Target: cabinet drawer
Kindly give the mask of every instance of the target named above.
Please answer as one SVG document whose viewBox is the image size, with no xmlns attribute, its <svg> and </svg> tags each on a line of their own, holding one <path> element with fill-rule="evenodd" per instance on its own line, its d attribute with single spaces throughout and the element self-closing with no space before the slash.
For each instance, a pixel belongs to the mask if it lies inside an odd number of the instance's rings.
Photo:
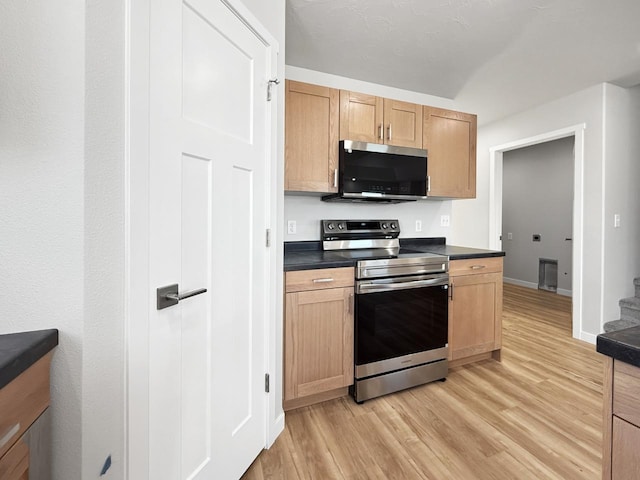
<svg viewBox="0 0 640 480">
<path fill-rule="evenodd" d="M 288 293 L 302 291 L 344 287 L 352 287 L 354 284 L 354 267 L 347 267 L 345 268 L 334 268 L 286 272 L 285 279 L 285 291 Z"/>
<path fill-rule="evenodd" d="M 454 260 L 449 263 L 449 275 L 455 275 L 481 274 L 492 273 L 498 273 L 503 271 L 503 257 L 485 257 L 483 258 L 479 258 L 459 260 Z"/>
<path fill-rule="evenodd" d="M 52 354 L 50 353 L 39 360 L 6 386 L 0 390 L 0 459 L 47 407 L 49 403 L 49 372 Z"/>
<path fill-rule="evenodd" d="M 635 425 L 640 427 L 640 405 L 637 400 L 640 398 L 640 368 L 615 360 L 614 365 L 613 396 L 613 414 Z"/>
</svg>

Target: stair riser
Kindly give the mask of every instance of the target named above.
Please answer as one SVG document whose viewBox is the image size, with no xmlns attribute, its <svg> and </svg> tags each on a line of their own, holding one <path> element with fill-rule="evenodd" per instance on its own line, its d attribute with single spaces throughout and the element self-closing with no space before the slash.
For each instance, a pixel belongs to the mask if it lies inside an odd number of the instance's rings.
<svg viewBox="0 0 640 480">
<path fill-rule="evenodd" d="M 640 322 L 640 310 L 635 309 L 626 307 L 621 307 L 621 317 L 619 318 L 626 320 L 635 320 Z"/>
</svg>

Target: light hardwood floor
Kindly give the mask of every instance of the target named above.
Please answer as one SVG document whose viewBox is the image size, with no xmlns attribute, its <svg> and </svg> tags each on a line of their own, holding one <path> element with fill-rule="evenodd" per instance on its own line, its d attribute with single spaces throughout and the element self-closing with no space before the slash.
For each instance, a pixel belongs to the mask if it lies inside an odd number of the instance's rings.
<svg viewBox="0 0 640 480">
<path fill-rule="evenodd" d="M 286 416 L 286 428 L 270 450 L 261 453 L 242 479 L 412 479 L 451 480 L 502 479 L 599 479 L 601 468 L 602 397 L 603 361 L 594 346 L 571 338 L 570 299 L 550 293 L 505 284 L 504 295 L 502 363 L 491 360 L 452 369 L 445 383 L 437 382 L 378 398 L 358 405 L 347 397 L 288 412 Z"/>
</svg>

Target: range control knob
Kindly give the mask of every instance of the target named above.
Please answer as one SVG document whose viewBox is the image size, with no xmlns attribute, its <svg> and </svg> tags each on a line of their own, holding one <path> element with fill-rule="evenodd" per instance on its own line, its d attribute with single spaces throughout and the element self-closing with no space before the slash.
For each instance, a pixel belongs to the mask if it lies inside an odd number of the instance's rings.
<svg viewBox="0 0 640 480">
<path fill-rule="evenodd" d="M 335 228 L 333 223 L 329 223 L 327 226 L 327 227 L 329 230 L 333 230 Z"/>
<path fill-rule="evenodd" d="M 342 230 L 344 229 L 344 224 L 340 223 L 339 222 L 338 227 L 341 231 Z"/>
<path fill-rule="evenodd" d="M 387 229 L 388 227 L 389 226 L 385 223 L 382 224 L 382 229 Z"/>
<path fill-rule="evenodd" d="M 397 229 L 397 225 L 395 223 L 391 223 L 390 228 L 393 229 Z"/>
</svg>

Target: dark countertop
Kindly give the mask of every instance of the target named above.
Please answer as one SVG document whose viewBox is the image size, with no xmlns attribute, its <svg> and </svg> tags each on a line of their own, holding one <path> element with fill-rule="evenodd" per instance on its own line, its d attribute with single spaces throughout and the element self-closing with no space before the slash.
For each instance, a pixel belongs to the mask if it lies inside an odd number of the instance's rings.
<svg viewBox="0 0 640 480">
<path fill-rule="evenodd" d="M 597 335 L 596 350 L 600 353 L 640 368 L 640 326 L 629 328 L 612 332 Z"/>
<path fill-rule="evenodd" d="M 323 251 L 321 241 L 305 241 L 303 242 L 286 242 L 284 256 L 284 271 L 307 270 L 325 268 L 348 267 L 355 266 L 356 260 L 343 257 L 336 251 Z M 406 248 L 420 252 L 441 254 L 449 256 L 450 260 L 457 260 L 475 258 L 497 257 L 504 256 L 505 252 L 447 245 L 445 239 L 441 237 L 435 238 L 414 238 L 400 239 L 401 248 Z"/>
<path fill-rule="evenodd" d="M 0 335 L 0 389 L 4 387 L 26 370 L 55 347 L 58 343 L 58 329 L 50 329 L 46 330 L 32 331 Z"/>
</svg>

